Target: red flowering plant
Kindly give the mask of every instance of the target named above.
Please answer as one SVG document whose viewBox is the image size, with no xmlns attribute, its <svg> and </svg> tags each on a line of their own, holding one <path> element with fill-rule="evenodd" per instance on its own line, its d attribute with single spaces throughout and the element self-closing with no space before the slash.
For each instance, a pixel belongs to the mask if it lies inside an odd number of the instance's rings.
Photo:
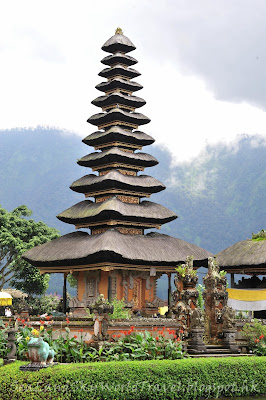
<svg viewBox="0 0 266 400">
<path fill-rule="evenodd" d="M 161 331 L 154 327 L 154 334 L 147 331 L 142 332 L 135 330 L 135 326 L 131 326 L 129 330 L 120 332 L 119 334 L 114 334 L 113 339 L 115 343 L 110 345 L 109 349 L 104 352 L 104 354 L 108 360 L 117 360 L 121 361 L 126 360 L 138 360 L 161 359 L 174 359 L 183 358 L 182 343 L 175 333 L 175 331 L 167 330 L 164 328 Z M 167 338 L 166 335 L 166 331 L 170 335 L 173 337 Z"/>
<path fill-rule="evenodd" d="M 259 321 L 255 318 L 254 321 L 245 324 L 242 329 L 241 332 L 246 340 L 248 341 L 249 348 L 257 355 L 266 355 L 266 325 L 264 325 Z"/>
<path fill-rule="evenodd" d="M 265 356 L 266 354 L 266 338 L 263 334 L 258 337 L 260 338 L 257 338 L 254 340 L 255 346 L 253 349 L 253 353 L 256 355 L 261 356 Z"/>
</svg>

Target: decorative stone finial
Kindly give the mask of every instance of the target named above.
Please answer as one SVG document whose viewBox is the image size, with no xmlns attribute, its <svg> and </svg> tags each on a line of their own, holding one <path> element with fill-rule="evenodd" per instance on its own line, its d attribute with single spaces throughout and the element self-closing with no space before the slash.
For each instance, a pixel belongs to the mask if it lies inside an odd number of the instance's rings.
<svg viewBox="0 0 266 400">
<path fill-rule="evenodd" d="M 123 33 L 122 29 L 119 27 L 118 27 L 115 32 L 115 34 L 119 34 L 122 35 Z"/>
</svg>

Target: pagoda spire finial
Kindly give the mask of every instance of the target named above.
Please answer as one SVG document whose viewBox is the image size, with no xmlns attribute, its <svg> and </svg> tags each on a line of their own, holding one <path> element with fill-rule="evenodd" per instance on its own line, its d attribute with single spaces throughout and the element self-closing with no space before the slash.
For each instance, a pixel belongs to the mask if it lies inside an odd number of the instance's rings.
<svg viewBox="0 0 266 400">
<path fill-rule="evenodd" d="M 123 30 L 119 27 L 118 26 L 115 32 L 115 34 L 118 34 L 123 35 Z"/>
</svg>

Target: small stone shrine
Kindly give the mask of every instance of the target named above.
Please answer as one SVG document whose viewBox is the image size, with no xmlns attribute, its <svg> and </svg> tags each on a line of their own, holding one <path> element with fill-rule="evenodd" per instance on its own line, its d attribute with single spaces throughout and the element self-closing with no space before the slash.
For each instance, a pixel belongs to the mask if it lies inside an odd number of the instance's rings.
<svg viewBox="0 0 266 400">
<path fill-rule="evenodd" d="M 197 301 L 199 294 L 196 285 L 198 281 L 197 271 L 193 269 L 193 256 L 188 256 L 186 260 L 185 264 L 179 265 L 176 269 L 176 274 L 174 282 L 176 289 L 173 293 L 173 302 L 172 311 L 176 318 L 180 323 L 181 330 L 183 330 L 185 337 L 188 336 L 188 332 L 190 328 L 191 322 L 191 317 L 192 313 L 197 307 Z"/>
<path fill-rule="evenodd" d="M 230 337 L 227 341 L 232 342 L 233 333 L 235 330 L 233 326 L 234 316 L 235 313 L 233 309 L 227 306 L 228 296 L 226 289 L 227 283 L 226 274 L 225 270 L 221 272 L 216 260 L 211 256 L 208 260 L 208 274 L 202 279 L 205 286 L 203 294 L 205 305 L 205 334 L 209 343 L 217 344 L 226 341 L 223 339 Z"/>
</svg>

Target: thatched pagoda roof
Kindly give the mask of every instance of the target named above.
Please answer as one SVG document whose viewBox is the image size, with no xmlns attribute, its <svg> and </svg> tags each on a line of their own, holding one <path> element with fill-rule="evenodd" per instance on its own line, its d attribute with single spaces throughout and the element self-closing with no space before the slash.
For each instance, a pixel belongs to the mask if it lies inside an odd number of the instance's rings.
<svg viewBox="0 0 266 400">
<path fill-rule="evenodd" d="M 118 52 L 127 53 L 132 51 L 136 49 L 134 45 L 131 40 L 121 33 L 116 34 L 106 41 L 102 47 L 102 50 L 110 53 L 114 53 Z"/>
<path fill-rule="evenodd" d="M 116 78 L 114 79 L 106 82 L 102 82 L 95 86 L 95 88 L 103 92 L 106 92 L 117 89 L 126 90 L 132 92 L 140 90 L 144 87 L 138 83 L 134 81 L 128 81 L 120 78 Z"/>
<path fill-rule="evenodd" d="M 110 170 L 106 175 L 97 176 L 93 174 L 89 174 L 73 182 L 70 188 L 74 191 L 81 193 L 90 193 L 99 191 L 104 190 L 113 189 L 117 189 L 129 191 L 149 193 L 150 194 L 159 192 L 165 189 L 164 185 L 156 179 L 147 175 L 140 175 L 136 176 L 126 175 L 123 174 L 117 170 Z"/>
<path fill-rule="evenodd" d="M 117 75 L 121 75 L 127 77 L 131 79 L 141 75 L 138 71 L 132 68 L 127 68 L 124 66 L 120 64 L 116 64 L 115 66 L 103 69 L 98 75 L 107 79 L 113 77 Z"/>
<path fill-rule="evenodd" d="M 107 112 L 103 113 L 98 113 L 91 116 L 87 121 L 93 125 L 98 126 L 114 121 L 119 121 L 129 123 L 129 124 L 142 125 L 146 124 L 150 122 L 150 119 L 141 113 L 131 112 L 124 111 L 123 109 L 119 108 L 113 108 Z"/>
<path fill-rule="evenodd" d="M 134 65 L 135 64 L 139 62 L 133 57 L 126 54 L 124 54 L 121 52 L 116 52 L 115 54 L 109 55 L 105 57 L 100 62 L 106 65 L 112 66 L 116 64 L 120 64 L 128 66 Z"/>
<path fill-rule="evenodd" d="M 259 240 L 245 239 L 247 240 L 240 241 L 220 252 L 216 256 L 219 266 L 225 270 L 237 272 L 241 273 L 250 272 L 266 273 L 266 240 Z"/>
<path fill-rule="evenodd" d="M 145 100 L 139 97 L 135 96 L 129 96 L 117 91 L 118 92 L 113 92 L 108 95 L 100 96 L 95 99 L 91 102 L 94 105 L 98 107 L 104 107 L 109 105 L 120 104 L 131 107 L 136 108 L 137 108 L 141 107 L 146 104 Z"/>
<path fill-rule="evenodd" d="M 203 266 L 207 266 L 207 260 L 212 254 L 205 250 L 195 245 L 189 243 L 183 240 L 162 234 L 154 233 L 150 233 L 146 235 L 126 235 L 122 234 L 115 229 L 111 229 L 103 233 L 95 235 L 90 235 L 86 232 L 80 231 L 68 234 L 36 247 L 29 250 L 23 254 L 23 258 L 32 264 L 48 272 L 60 272 L 68 267 L 68 270 L 75 270 L 75 266 L 79 269 L 86 269 L 95 268 L 95 264 L 109 265 L 114 263 L 114 267 L 119 268 L 119 264 L 126 265 L 127 269 L 134 269 L 131 267 L 146 268 L 158 266 L 158 270 L 167 270 L 167 266 L 173 273 L 178 264 L 184 262 L 189 254 L 194 257 L 194 266 L 198 267 Z"/>
<path fill-rule="evenodd" d="M 160 225 L 171 221 L 177 218 L 175 214 L 166 208 L 156 203 L 148 201 L 143 201 L 138 204 L 132 204 L 123 202 L 114 196 L 102 202 L 96 203 L 89 200 L 85 200 L 76 204 L 57 215 L 57 218 L 63 222 L 78 225 L 113 220 L 134 222 L 140 224 L 156 224 Z"/>
<path fill-rule="evenodd" d="M 119 141 L 131 144 L 134 144 L 144 146 L 152 144 L 155 140 L 149 135 L 143 132 L 139 131 L 129 131 L 124 129 L 119 126 L 113 126 L 105 131 L 98 131 L 91 134 L 82 140 L 82 142 L 88 145 L 93 146 L 102 144 L 107 143 Z"/>
<path fill-rule="evenodd" d="M 77 163 L 80 165 L 88 167 L 97 167 L 108 164 L 113 163 L 120 163 L 137 166 L 144 167 L 150 167 L 158 164 L 156 158 L 148 154 L 140 152 L 134 153 L 126 152 L 117 147 L 112 148 L 101 152 L 97 152 L 91 153 L 79 159 Z"/>
</svg>

